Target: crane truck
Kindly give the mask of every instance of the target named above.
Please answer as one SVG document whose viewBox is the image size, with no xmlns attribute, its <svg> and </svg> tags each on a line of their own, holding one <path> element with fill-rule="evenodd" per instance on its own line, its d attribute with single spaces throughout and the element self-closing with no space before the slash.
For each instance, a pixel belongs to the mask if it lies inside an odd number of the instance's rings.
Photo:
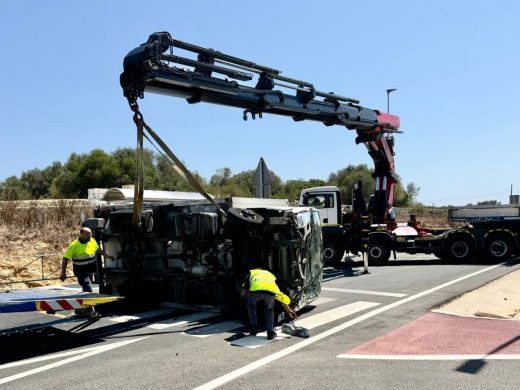
<svg viewBox="0 0 520 390">
<path fill-rule="evenodd" d="M 451 205 L 448 209 L 448 221 L 459 227 L 444 229 L 431 229 L 421 226 L 413 214 L 408 222 L 400 223 L 371 224 L 368 233 L 367 257 L 370 265 L 382 265 L 387 263 L 392 253 L 401 252 L 413 254 L 419 253 L 432 254 L 441 259 L 454 262 L 463 262 L 475 257 L 496 261 L 506 260 L 520 251 L 520 205 L 485 205 L 456 207 Z M 353 204 L 348 212 L 342 212 L 340 190 L 333 186 L 304 189 L 300 195 L 300 205 L 311 205 L 319 211 L 323 231 L 324 249 L 324 257 L 327 261 L 334 262 L 340 261 L 346 251 L 354 252 L 350 244 L 354 239 L 355 230 L 351 230 L 352 216 L 365 206 L 356 188 L 353 192 Z M 369 211 L 371 206 L 369 201 Z"/>
<path fill-rule="evenodd" d="M 323 264 L 322 254 L 322 233 L 317 209 L 307 206 L 294 208 L 237 206 L 229 199 L 215 199 L 205 194 L 206 201 L 177 201 L 161 205 L 145 205 L 141 208 L 128 205 L 100 209 L 96 219 L 89 222 L 100 230 L 100 239 L 108 252 L 116 257 L 116 261 L 104 261 L 101 291 L 121 293 L 127 297 L 136 289 L 145 294 L 155 293 L 181 305 L 230 302 L 238 296 L 238 289 L 255 256 L 274 272 L 282 289 L 291 299 L 292 308 L 302 306 L 319 294 Z M 296 121 L 314 121 L 327 126 L 339 125 L 356 132 L 355 142 L 364 144 L 376 165 L 376 180 L 381 184 L 376 192 L 377 203 L 374 207 L 374 220 L 383 223 L 387 221 L 388 209 L 392 207 L 395 182 L 393 174 L 393 133 L 399 132 L 399 117 L 361 106 L 356 99 L 316 89 L 312 83 L 287 77 L 279 70 L 217 51 L 174 39 L 167 31 L 151 34 L 147 41 L 129 52 L 123 60 L 124 70 L 120 77 L 123 93 L 132 109 L 139 133 L 144 127 L 165 151 L 163 144 L 142 120 L 137 102 L 149 92 L 184 99 L 190 104 L 204 102 L 243 109 L 243 120 L 259 118 L 264 114 L 287 116 Z M 351 247 L 362 249 L 361 239 Z M 167 153 L 179 167 L 180 163 L 171 153 Z M 352 229 L 360 229 L 361 225 L 354 221 Z"/>
</svg>

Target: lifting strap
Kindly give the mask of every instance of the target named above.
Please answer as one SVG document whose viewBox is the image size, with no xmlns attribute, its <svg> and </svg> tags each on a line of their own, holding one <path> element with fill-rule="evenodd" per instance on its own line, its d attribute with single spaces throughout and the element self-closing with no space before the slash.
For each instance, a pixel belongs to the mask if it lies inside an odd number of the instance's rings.
<svg viewBox="0 0 520 390">
<path fill-rule="evenodd" d="M 227 214 L 224 211 L 215 201 L 191 173 L 155 132 L 154 130 L 145 123 L 142 115 L 139 111 L 136 103 L 135 108 L 131 105 L 132 110 L 134 110 L 134 122 L 136 123 L 138 136 L 138 157 L 138 163 L 140 161 L 141 166 L 137 173 L 136 180 L 136 185 L 134 188 L 134 225 L 138 226 L 137 220 L 140 222 L 140 216 L 142 211 L 143 195 L 143 182 L 144 178 L 143 167 L 143 127 L 148 133 L 161 148 L 165 152 L 177 173 L 187 181 L 191 186 L 216 207 L 219 213 L 224 216 Z"/>
<path fill-rule="evenodd" d="M 144 153 L 143 146 L 143 123 L 142 116 L 137 110 L 134 115 L 134 121 L 137 127 L 137 135 L 136 158 L 136 173 L 134 189 L 133 223 L 135 229 L 139 229 L 141 222 L 141 217 L 143 205 L 144 181 L 144 170 L 143 157 Z"/>
</svg>

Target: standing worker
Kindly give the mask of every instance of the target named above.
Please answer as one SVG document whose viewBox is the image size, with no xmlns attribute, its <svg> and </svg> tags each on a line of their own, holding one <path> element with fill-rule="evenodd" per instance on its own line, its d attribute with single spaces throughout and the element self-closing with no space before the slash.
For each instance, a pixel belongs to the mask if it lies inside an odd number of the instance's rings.
<svg viewBox="0 0 520 390">
<path fill-rule="evenodd" d="M 83 292 L 92 292 L 91 276 L 96 272 L 97 254 L 100 254 L 110 259 L 114 259 L 114 257 L 109 255 L 102 249 L 101 249 L 96 241 L 92 236 L 92 232 L 90 228 L 86 227 L 81 227 L 78 239 L 77 239 L 70 243 L 63 256 L 62 265 L 62 271 L 60 276 L 60 280 L 63 281 L 67 278 L 66 271 L 68 261 L 72 260 L 73 268 L 73 272 L 82 288 Z M 93 317 L 95 312 L 92 307 L 86 311 Z"/>
<path fill-rule="evenodd" d="M 242 285 L 241 296 L 247 296 L 247 308 L 251 328 L 250 333 L 251 336 L 256 336 L 258 329 L 256 307 L 258 302 L 263 301 L 265 317 L 265 325 L 267 332 L 267 339 L 273 340 L 277 335 L 273 328 L 274 326 L 274 305 L 275 299 L 281 304 L 284 310 L 291 319 L 296 318 L 296 314 L 288 305 L 291 299 L 286 295 L 282 293 L 276 283 L 276 277 L 270 272 L 259 267 L 252 269 Z"/>
</svg>

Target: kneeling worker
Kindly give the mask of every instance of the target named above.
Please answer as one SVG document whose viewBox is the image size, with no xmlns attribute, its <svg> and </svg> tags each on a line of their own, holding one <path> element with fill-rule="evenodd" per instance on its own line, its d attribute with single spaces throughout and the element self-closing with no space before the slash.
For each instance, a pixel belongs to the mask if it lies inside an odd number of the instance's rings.
<svg viewBox="0 0 520 390">
<path fill-rule="evenodd" d="M 290 303 L 290 298 L 286 295 L 282 293 L 276 283 L 276 277 L 270 272 L 259 267 L 259 268 L 252 269 L 242 285 L 241 296 L 247 296 L 247 308 L 251 328 L 250 335 L 255 336 L 258 332 L 256 306 L 258 302 L 263 301 L 265 317 L 265 325 L 267 332 L 267 337 L 270 341 L 277 336 L 273 329 L 274 325 L 274 305 L 275 299 L 281 304 L 284 310 L 291 319 L 297 318 L 296 313 L 288 306 Z"/>
</svg>

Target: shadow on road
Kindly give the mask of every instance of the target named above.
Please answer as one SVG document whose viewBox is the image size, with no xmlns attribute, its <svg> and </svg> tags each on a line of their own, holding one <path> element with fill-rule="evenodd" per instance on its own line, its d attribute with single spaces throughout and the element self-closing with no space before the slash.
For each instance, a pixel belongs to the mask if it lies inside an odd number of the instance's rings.
<svg viewBox="0 0 520 390">
<path fill-rule="evenodd" d="M 472 374 L 477 374 L 486 364 L 485 357 L 481 359 L 469 360 L 465 362 L 456 369 L 456 371 Z M 500 351 L 510 345 L 515 343 L 520 340 L 520 336 L 517 336 L 504 343 L 500 345 L 488 353 L 486 356 L 492 355 Z"/>
</svg>

